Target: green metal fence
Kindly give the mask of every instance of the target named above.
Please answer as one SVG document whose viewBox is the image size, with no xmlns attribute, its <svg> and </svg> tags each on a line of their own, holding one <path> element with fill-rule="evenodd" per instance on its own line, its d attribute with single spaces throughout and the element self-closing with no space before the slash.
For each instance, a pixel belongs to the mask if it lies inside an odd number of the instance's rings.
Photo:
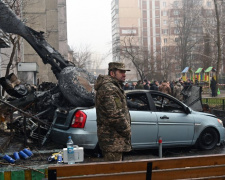
<svg viewBox="0 0 225 180">
<path fill-rule="evenodd" d="M 206 104 L 209 105 L 210 108 L 214 108 L 218 109 L 225 110 L 225 99 L 221 98 L 202 98 L 202 104 Z"/>
</svg>

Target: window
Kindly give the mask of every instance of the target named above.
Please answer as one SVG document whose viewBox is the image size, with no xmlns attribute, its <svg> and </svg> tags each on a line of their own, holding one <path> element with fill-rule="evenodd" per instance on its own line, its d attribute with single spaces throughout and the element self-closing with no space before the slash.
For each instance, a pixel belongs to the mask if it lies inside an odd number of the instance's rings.
<svg viewBox="0 0 225 180">
<path fill-rule="evenodd" d="M 154 104 L 156 108 L 156 111 L 163 112 L 180 113 L 184 113 L 185 111 L 182 105 L 170 98 L 165 96 L 153 93 L 152 92 L 152 96 Z"/>
<path fill-rule="evenodd" d="M 179 11 L 178 10 L 174 10 L 173 13 L 175 15 L 179 15 Z"/>
<path fill-rule="evenodd" d="M 167 11 L 163 11 L 163 16 L 167 16 Z"/>
<path fill-rule="evenodd" d="M 147 11 L 145 10 L 142 11 L 143 17 L 143 18 L 147 18 Z"/>
<path fill-rule="evenodd" d="M 167 25 L 167 20 L 163 20 L 163 24 L 166 25 Z"/>
<path fill-rule="evenodd" d="M 177 24 L 179 23 L 178 19 L 174 19 L 174 24 L 178 25 Z"/>
<path fill-rule="evenodd" d="M 173 5 L 176 7 L 178 6 L 178 1 L 174 1 Z"/>
<path fill-rule="evenodd" d="M 168 34 L 168 29 L 162 29 L 162 33 L 164 34 Z"/>
<path fill-rule="evenodd" d="M 148 111 L 150 110 L 147 96 L 145 95 L 147 94 L 141 94 L 137 93 L 139 94 L 127 94 L 127 103 L 129 110 L 135 110 L 144 111 Z"/>
<path fill-rule="evenodd" d="M 179 38 L 175 38 L 175 42 L 179 42 Z"/>
<path fill-rule="evenodd" d="M 163 2 L 163 7 L 166 7 L 166 2 Z"/>
<path fill-rule="evenodd" d="M 207 1 L 207 7 L 211 7 L 211 2 L 209 1 Z"/>
<path fill-rule="evenodd" d="M 199 0 L 195 3 L 198 5 L 202 5 L 203 1 L 202 3 L 202 0 Z"/>
<path fill-rule="evenodd" d="M 179 34 L 180 33 L 179 29 L 175 28 L 174 30 L 174 34 Z"/>
<path fill-rule="evenodd" d="M 167 42 L 167 38 L 164 38 L 164 44 L 168 43 Z"/>
<path fill-rule="evenodd" d="M 162 49 L 165 53 L 168 49 L 165 45 Z"/>
</svg>

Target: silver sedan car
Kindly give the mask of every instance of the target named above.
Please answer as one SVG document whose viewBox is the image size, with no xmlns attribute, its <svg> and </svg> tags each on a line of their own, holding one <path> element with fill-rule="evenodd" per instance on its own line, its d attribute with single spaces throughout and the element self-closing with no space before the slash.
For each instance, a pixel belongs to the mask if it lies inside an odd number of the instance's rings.
<svg viewBox="0 0 225 180">
<path fill-rule="evenodd" d="M 177 99 L 171 96 L 158 91 L 144 90 L 134 90 L 126 92 L 129 110 L 131 116 L 132 138 L 132 149 L 149 149 L 158 148 L 159 138 L 162 138 L 162 146 L 165 147 L 193 146 L 194 145 L 201 149 L 213 149 L 218 144 L 224 142 L 225 130 L 223 126 L 223 122 L 214 115 L 195 111 Z M 68 112 L 57 110 L 55 114 L 56 122 L 51 133 L 51 138 L 54 142 L 66 145 L 68 135 L 72 137 L 74 144 L 83 147 L 86 149 L 94 149 L 98 146 L 96 112 L 95 108 L 80 108 L 78 107 Z"/>
</svg>

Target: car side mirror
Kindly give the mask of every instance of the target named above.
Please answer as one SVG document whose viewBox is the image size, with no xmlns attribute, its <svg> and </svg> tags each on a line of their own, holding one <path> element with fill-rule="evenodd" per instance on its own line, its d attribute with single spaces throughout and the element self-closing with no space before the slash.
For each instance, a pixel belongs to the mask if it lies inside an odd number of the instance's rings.
<svg viewBox="0 0 225 180">
<path fill-rule="evenodd" d="M 188 114 L 192 113 L 191 112 L 189 108 L 190 107 L 185 107 L 185 112 Z"/>
</svg>

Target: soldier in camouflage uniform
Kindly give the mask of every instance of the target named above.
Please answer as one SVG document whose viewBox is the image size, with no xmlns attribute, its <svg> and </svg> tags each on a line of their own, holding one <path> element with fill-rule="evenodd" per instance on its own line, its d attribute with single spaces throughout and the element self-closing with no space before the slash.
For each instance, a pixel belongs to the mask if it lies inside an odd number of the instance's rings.
<svg viewBox="0 0 225 180">
<path fill-rule="evenodd" d="M 108 71 L 109 69 L 108 75 L 99 75 L 95 84 L 96 96 L 95 102 L 96 106 L 97 120 L 97 131 L 99 146 L 102 151 L 103 155 L 105 161 L 122 161 L 122 153 L 131 151 L 131 123 L 130 116 L 127 105 L 126 96 L 123 89 L 123 83 L 125 80 L 126 74 L 125 76 L 125 72 L 130 70 L 125 69 L 125 64 L 116 62 L 110 62 Z"/>
</svg>

